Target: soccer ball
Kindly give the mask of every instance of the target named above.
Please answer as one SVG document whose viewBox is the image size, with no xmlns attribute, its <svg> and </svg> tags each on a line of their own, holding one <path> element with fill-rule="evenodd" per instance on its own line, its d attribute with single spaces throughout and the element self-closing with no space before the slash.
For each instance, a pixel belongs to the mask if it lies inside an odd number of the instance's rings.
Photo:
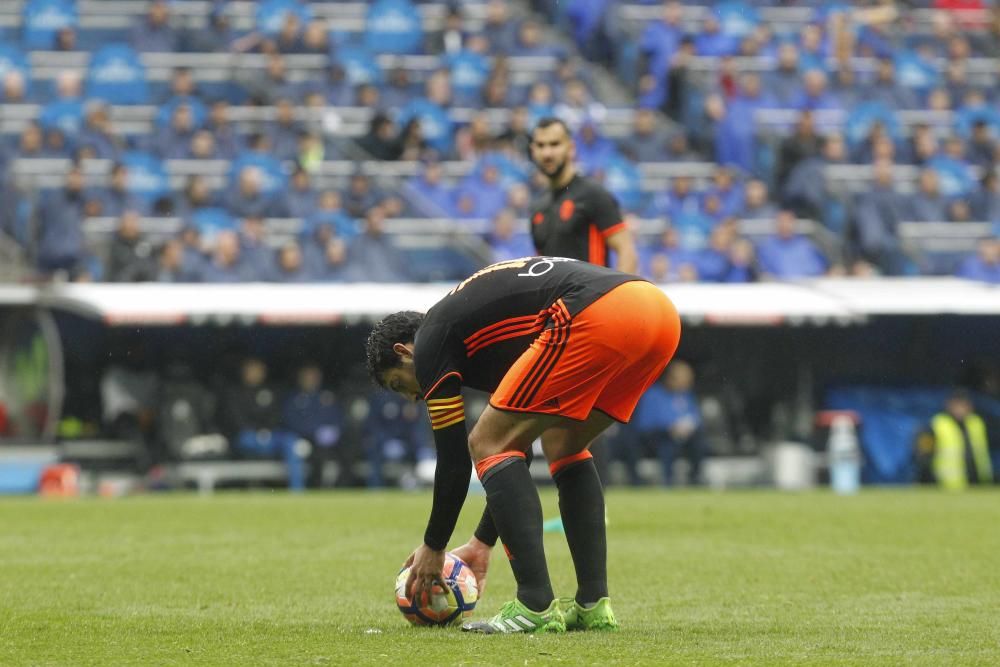
<svg viewBox="0 0 1000 667">
<path fill-rule="evenodd" d="M 410 600 L 405 589 L 406 582 L 410 571 L 410 567 L 404 567 L 396 577 L 395 591 L 397 606 L 406 619 L 413 625 L 422 626 L 438 626 L 459 625 L 473 613 L 478 597 L 478 589 L 476 579 L 470 567 L 458 557 L 449 552 L 446 556 L 442 574 L 446 587 L 435 584 L 430 595 L 424 592 L 419 600 Z"/>
</svg>

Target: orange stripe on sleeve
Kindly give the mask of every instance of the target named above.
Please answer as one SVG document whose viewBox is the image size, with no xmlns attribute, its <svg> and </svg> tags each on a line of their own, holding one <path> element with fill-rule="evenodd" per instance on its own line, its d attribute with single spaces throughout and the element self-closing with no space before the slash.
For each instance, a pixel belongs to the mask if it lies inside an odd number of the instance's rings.
<svg viewBox="0 0 1000 667">
<path fill-rule="evenodd" d="M 460 423 L 464 421 L 464 411 L 450 419 L 445 420 L 437 423 L 432 423 L 432 430 L 440 430 L 456 424 Z"/>
<path fill-rule="evenodd" d="M 588 260 L 590 263 L 604 266 L 606 257 L 604 238 L 596 225 L 590 225 L 588 236 Z"/>
<path fill-rule="evenodd" d="M 427 408 L 433 430 L 438 430 L 455 424 L 464 421 L 464 403 L 461 396 L 442 399 L 436 399 L 427 402 Z"/>
<path fill-rule="evenodd" d="M 601 231 L 601 235 L 606 238 L 627 228 L 627 222 L 622 221 L 614 225 Z"/>
<path fill-rule="evenodd" d="M 428 412 L 432 417 L 437 418 L 447 415 L 457 410 L 464 410 L 464 404 L 460 402 L 452 405 L 440 407 L 429 407 Z"/>
<path fill-rule="evenodd" d="M 460 405 L 444 411 L 436 412 L 431 412 L 430 416 L 433 423 L 439 423 L 450 419 L 456 416 L 464 416 L 464 406 Z"/>
<path fill-rule="evenodd" d="M 442 410 L 457 406 L 462 404 L 463 400 L 461 396 L 457 396 L 453 397 L 436 399 L 430 399 L 426 401 L 429 410 Z"/>
<path fill-rule="evenodd" d="M 434 382 L 430 389 L 424 392 L 424 396 L 432 395 L 437 388 L 447 379 L 451 377 L 457 377 L 460 382 L 463 380 L 462 376 L 459 372 L 455 371 L 451 371 L 438 378 L 438 380 Z"/>
</svg>

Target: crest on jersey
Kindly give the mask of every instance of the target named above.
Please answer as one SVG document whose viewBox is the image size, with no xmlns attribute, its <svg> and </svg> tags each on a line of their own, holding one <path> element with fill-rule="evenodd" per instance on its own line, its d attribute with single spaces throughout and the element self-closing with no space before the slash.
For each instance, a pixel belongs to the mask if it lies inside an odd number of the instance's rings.
<svg viewBox="0 0 1000 667">
<path fill-rule="evenodd" d="M 533 224 L 537 225 L 542 223 L 544 219 L 544 215 L 540 212 L 536 212 L 531 220 Z"/>
<path fill-rule="evenodd" d="M 560 219 L 563 221 L 568 221 L 572 216 L 575 210 L 575 204 L 573 200 L 569 199 L 562 202 L 560 206 L 559 213 Z"/>
</svg>

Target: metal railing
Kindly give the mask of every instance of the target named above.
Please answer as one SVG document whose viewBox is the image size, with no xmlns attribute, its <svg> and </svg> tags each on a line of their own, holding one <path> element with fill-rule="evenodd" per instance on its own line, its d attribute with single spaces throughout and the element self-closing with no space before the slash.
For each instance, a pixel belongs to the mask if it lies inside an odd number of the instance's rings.
<svg viewBox="0 0 1000 667">
<path fill-rule="evenodd" d="M 762 22 L 768 24 L 775 31 L 795 30 L 815 21 L 817 13 L 815 7 L 791 7 L 773 6 L 755 8 Z M 627 27 L 635 29 L 651 21 L 659 20 L 663 13 L 661 4 L 638 4 L 618 3 L 617 11 L 618 17 Z M 933 30 L 936 10 L 930 9 L 909 9 L 897 4 L 902 18 L 907 18 L 909 24 L 897 19 L 896 25 L 903 26 L 914 34 L 928 34 Z M 700 5 L 685 5 L 682 9 L 682 25 L 688 32 L 697 32 L 701 27 L 702 21 L 713 12 L 713 7 Z M 990 17 L 990 9 L 962 11 L 962 30 L 983 32 Z"/>
<path fill-rule="evenodd" d="M 229 80 L 235 71 L 258 72 L 266 68 L 268 56 L 255 53 L 205 53 L 168 52 L 164 53 L 139 53 L 139 61 L 146 69 L 148 79 L 152 81 L 167 81 L 175 68 L 190 67 L 196 81 L 218 81 L 223 73 Z M 27 53 L 33 79 L 50 80 L 67 70 L 85 74 L 92 54 L 88 51 L 76 51 L 68 52 L 35 50 Z M 512 83 L 524 85 L 533 82 L 528 78 L 542 72 L 552 72 L 559 62 L 554 56 L 513 56 L 505 57 L 505 61 L 510 70 Z M 404 68 L 412 75 L 424 75 L 444 66 L 444 60 L 438 55 L 405 55 L 379 54 L 375 60 L 383 69 Z M 329 67 L 332 58 L 324 54 L 287 54 L 283 56 L 290 79 L 299 80 Z"/>
<path fill-rule="evenodd" d="M 81 28 L 119 28 L 130 27 L 146 10 L 146 3 L 108 0 L 79 0 L 77 5 Z M 315 19 L 324 20 L 337 29 L 348 31 L 358 31 L 364 29 L 367 4 L 363 2 L 316 2 L 309 5 Z M 177 27 L 207 27 L 212 3 L 202 0 L 179 0 L 171 4 L 171 24 Z M 228 3 L 224 9 L 233 29 L 240 31 L 253 30 L 256 26 L 256 3 L 242 0 Z M 425 31 L 439 30 L 443 26 L 446 9 L 445 3 L 416 4 Z M 0 28 L 18 28 L 22 22 L 24 0 L 5 0 L 0 6 Z M 485 16 L 485 4 L 480 2 L 462 2 L 467 27 L 471 29 L 481 29 Z"/>
<path fill-rule="evenodd" d="M 341 183 L 355 172 L 390 179 L 408 178 L 419 174 L 424 167 L 417 161 L 384 162 L 380 161 L 335 160 L 323 162 L 313 174 L 314 184 L 318 187 Z M 71 165 L 70 159 L 20 158 L 11 162 L 10 171 L 18 185 L 29 188 L 60 188 Z M 660 163 L 640 163 L 638 167 L 642 178 L 641 186 L 644 191 L 655 192 L 666 188 L 672 179 L 679 176 L 692 176 L 697 184 L 705 184 L 719 166 L 710 162 L 676 163 L 664 162 Z M 210 186 L 218 189 L 226 185 L 230 176 L 231 162 L 223 160 L 200 161 L 196 160 L 164 160 L 163 164 L 172 189 L 181 190 L 190 176 L 199 175 L 208 178 Z M 81 163 L 85 181 L 88 186 L 107 185 L 112 164 L 111 160 L 86 160 Z M 455 180 L 469 175 L 477 167 L 473 161 L 446 161 L 441 164 L 446 177 Z"/>
<path fill-rule="evenodd" d="M 484 238 L 491 229 L 491 222 L 485 219 L 457 220 L 449 218 L 396 218 L 385 221 L 386 233 L 391 235 L 399 248 L 412 250 L 424 248 L 451 247 L 484 263 L 489 262 L 490 252 Z M 979 241 L 992 235 L 992 224 L 987 222 L 902 222 L 897 232 L 905 252 L 919 262 L 925 263 L 929 255 L 960 255 L 974 252 Z M 28 253 L 14 242 L 0 235 L 0 283 L 17 282 L 29 278 L 32 274 Z M 104 256 L 120 222 L 115 217 L 96 217 L 83 220 L 86 244 L 90 251 L 98 256 Z M 799 218 L 796 231 L 815 241 L 829 258 L 836 260 L 842 258 L 844 250 L 843 239 L 817 221 Z M 179 217 L 144 217 L 139 220 L 139 229 L 145 240 L 154 245 L 161 244 L 181 231 L 185 222 Z M 286 242 L 301 237 L 306 223 L 299 218 L 271 218 L 264 221 L 267 247 L 278 248 Z M 773 219 L 742 219 L 737 222 L 739 234 L 752 240 L 761 239 L 775 232 L 776 224 Z M 635 230 L 642 244 L 651 242 L 670 226 L 665 218 L 644 218 L 635 221 Z M 528 229 L 528 220 L 520 220 L 520 229 Z"/>
<path fill-rule="evenodd" d="M 0 283 L 8 283 L 19 282 L 27 275 L 29 264 L 26 251 L 12 238 L 0 231 Z"/>
<path fill-rule="evenodd" d="M 377 110 L 367 107 L 336 106 L 332 107 L 298 107 L 295 112 L 296 119 L 331 137 L 359 137 L 368 132 L 371 119 Z M 116 131 L 130 135 L 143 135 L 152 133 L 157 129 L 156 120 L 160 107 L 153 105 L 117 105 L 109 107 L 110 120 Z M 18 134 L 30 123 L 38 119 L 43 106 L 35 104 L 0 104 L 0 134 Z M 465 124 L 479 114 L 485 114 L 491 129 L 496 132 L 502 131 L 510 117 L 511 109 L 495 107 L 480 109 L 468 107 L 452 107 L 446 111 L 454 124 Z M 229 116 L 237 130 L 251 132 L 259 129 L 260 125 L 276 118 L 276 109 L 270 106 L 230 107 Z M 635 110 L 631 108 L 609 108 L 600 124 L 602 135 L 611 138 L 630 137 Z"/>
</svg>

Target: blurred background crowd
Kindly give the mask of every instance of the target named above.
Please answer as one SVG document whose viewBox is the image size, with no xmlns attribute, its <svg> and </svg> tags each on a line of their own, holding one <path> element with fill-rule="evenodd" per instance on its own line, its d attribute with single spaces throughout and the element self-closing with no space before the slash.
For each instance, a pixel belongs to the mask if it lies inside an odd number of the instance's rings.
<svg viewBox="0 0 1000 667">
<path fill-rule="evenodd" d="M 726 2 L 704 5 L 597 0 L 455 3 L 384 0 L 363 4 L 265 0 L 259 3 L 202 1 L 23 0 L 0 7 L 0 184 L 3 194 L 0 234 L 8 279 L 199 282 L 410 281 L 454 279 L 489 261 L 532 252 L 526 221 L 532 198 L 544 188 L 526 156 L 531 127 L 537 118 L 553 114 L 566 120 L 574 132 L 579 164 L 615 193 L 640 240 L 643 274 L 657 281 L 739 282 L 830 275 L 955 274 L 995 282 L 1000 278 L 999 86 L 1000 9 L 983 2 Z"/>
</svg>

